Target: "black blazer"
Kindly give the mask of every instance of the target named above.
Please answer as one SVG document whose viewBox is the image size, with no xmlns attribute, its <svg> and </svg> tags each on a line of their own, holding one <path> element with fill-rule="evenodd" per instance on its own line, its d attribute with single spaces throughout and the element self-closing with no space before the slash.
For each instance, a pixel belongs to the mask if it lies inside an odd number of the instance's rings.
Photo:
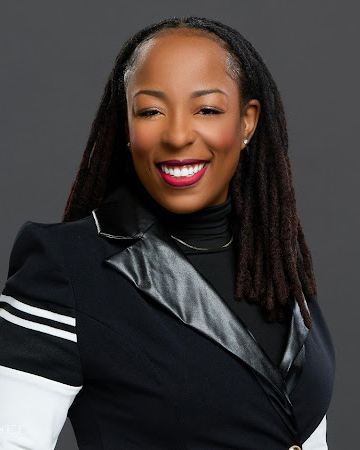
<svg viewBox="0 0 360 450">
<path fill-rule="evenodd" d="M 293 316 L 286 349 L 279 369 L 274 365 L 208 281 L 197 271 L 168 235 L 151 211 L 129 188 L 119 187 L 87 217 L 71 222 L 46 224 L 27 221 L 20 228 L 11 253 L 8 278 L 1 297 L 0 318 L 0 423 L 13 423 L 15 430 L 0 433 L 0 444 L 7 448 L 53 449 L 67 416 L 71 419 L 80 450 L 154 449 L 158 450 L 275 449 L 301 448 L 305 450 L 326 449 L 326 414 L 332 395 L 335 365 L 334 349 L 328 329 L 316 298 L 307 302 L 314 324 L 310 331 L 304 326 L 297 303 L 293 302 Z"/>
</svg>

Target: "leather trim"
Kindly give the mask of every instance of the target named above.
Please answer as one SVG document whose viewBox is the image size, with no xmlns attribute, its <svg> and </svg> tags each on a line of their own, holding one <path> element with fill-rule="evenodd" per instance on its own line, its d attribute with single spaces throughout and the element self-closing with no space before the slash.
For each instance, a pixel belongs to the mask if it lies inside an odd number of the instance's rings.
<svg viewBox="0 0 360 450">
<path fill-rule="evenodd" d="M 290 330 L 287 343 L 282 360 L 279 366 L 279 370 L 286 381 L 287 392 L 290 394 L 295 386 L 305 360 L 305 351 L 304 344 L 309 330 L 305 325 L 303 321 L 298 303 L 291 297 L 290 301 L 292 305 L 293 312 Z M 306 302 L 304 294 L 303 295 Z"/>
<path fill-rule="evenodd" d="M 209 337 L 246 362 L 282 394 L 284 380 L 280 373 L 265 360 L 263 353 L 253 337 L 239 320 L 207 281 L 176 248 L 171 241 L 167 241 L 153 228 L 146 236 L 125 249 L 104 260 L 124 275 L 139 289 L 164 306 L 181 320 Z"/>
</svg>

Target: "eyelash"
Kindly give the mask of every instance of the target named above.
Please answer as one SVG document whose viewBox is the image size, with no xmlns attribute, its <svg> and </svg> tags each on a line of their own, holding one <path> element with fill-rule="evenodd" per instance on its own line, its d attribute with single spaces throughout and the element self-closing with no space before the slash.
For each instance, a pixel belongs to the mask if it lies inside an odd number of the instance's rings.
<svg viewBox="0 0 360 450">
<path fill-rule="evenodd" d="M 203 107 L 205 108 L 201 108 L 200 111 L 209 111 L 212 113 L 210 114 L 202 114 L 205 115 L 213 115 L 222 114 L 223 112 L 219 110 L 213 108 L 207 107 Z M 148 111 L 143 111 L 138 113 L 137 115 L 139 116 L 146 117 L 151 117 L 157 114 L 148 114 L 154 112 L 160 112 L 157 110 L 146 110 Z"/>
</svg>

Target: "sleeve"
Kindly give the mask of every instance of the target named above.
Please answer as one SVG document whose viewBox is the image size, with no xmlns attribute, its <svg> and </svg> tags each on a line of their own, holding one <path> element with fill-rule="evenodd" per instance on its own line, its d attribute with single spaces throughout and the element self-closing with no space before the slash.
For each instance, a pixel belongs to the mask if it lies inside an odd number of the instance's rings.
<svg viewBox="0 0 360 450">
<path fill-rule="evenodd" d="M 52 224 L 40 224 L 28 221 L 20 227 L 10 254 L 8 277 L 0 298 L 0 449 L 53 450 L 66 419 L 68 411 L 75 397 L 82 388 L 83 379 L 80 358 L 77 343 L 75 305 L 71 283 L 67 273 L 61 249 L 54 232 L 57 228 Z"/>
</svg>

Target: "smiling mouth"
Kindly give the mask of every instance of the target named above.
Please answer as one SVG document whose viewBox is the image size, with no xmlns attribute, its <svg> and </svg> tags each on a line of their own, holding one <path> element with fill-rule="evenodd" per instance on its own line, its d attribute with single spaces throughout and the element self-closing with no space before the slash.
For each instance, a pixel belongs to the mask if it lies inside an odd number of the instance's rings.
<svg viewBox="0 0 360 450">
<path fill-rule="evenodd" d="M 173 166 L 161 164 L 156 164 L 159 173 L 164 182 L 173 187 L 178 188 L 185 187 L 193 185 L 197 183 L 201 180 L 205 173 L 210 163 L 211 162 L 202 162 L 204 163 L 191 164 L 179 166 Z"/>
<path fill-rule="evenodd" d="M 162 172 L 175 178 L 191 177 L 192 176 L 200 171 L 204 168 L 204 166 L 210 164 L 206 162 L 203 163 L 194 164 L 190 164 L 178 166 L 177 166 L 161 164 L 161 163 L 155 165 L 162 171 Z"/>
</svg>

